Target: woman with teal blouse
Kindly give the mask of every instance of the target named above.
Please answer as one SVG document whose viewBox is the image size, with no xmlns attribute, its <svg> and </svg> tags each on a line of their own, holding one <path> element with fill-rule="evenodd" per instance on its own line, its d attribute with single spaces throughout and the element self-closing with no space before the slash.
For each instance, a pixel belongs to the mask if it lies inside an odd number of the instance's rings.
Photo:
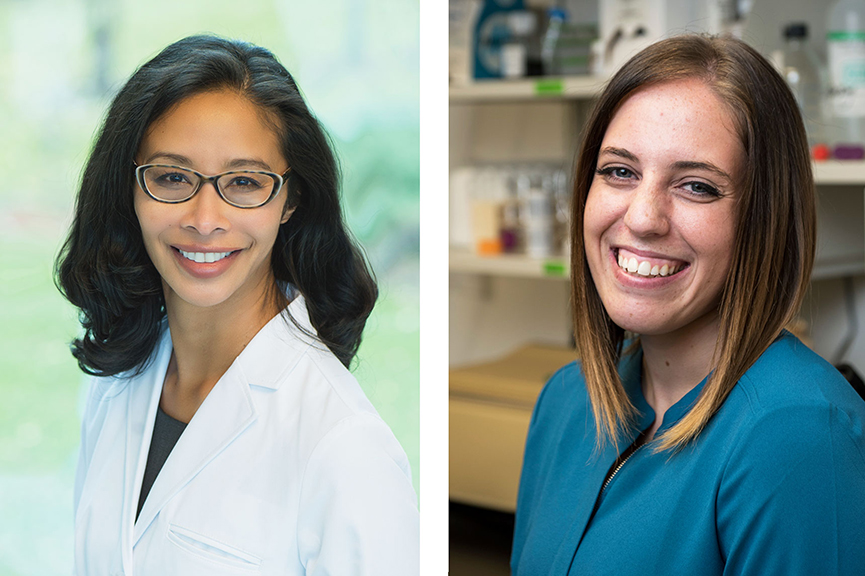
<svg viewBox="0 0 865 576">
<path fill-rule="evenodd" d="M 740 40 L 688 35 L 660 41 L 634 57 L 610 80 L 589 120 L 577 163 L 572 218 L 572 295 L 575 335 L 581 359 L 556 372 L 539 396 L 529 431 L 519 492 L 511 566 L 514 575 L 761 575 L 865 574 L 865 403 L 834 368 L 783 328 L 795 318 L 809 282 L 815 251 L 816 222 L 813 178 L 804 127 L 793 96 L 772 65 Z"/>
</svg>

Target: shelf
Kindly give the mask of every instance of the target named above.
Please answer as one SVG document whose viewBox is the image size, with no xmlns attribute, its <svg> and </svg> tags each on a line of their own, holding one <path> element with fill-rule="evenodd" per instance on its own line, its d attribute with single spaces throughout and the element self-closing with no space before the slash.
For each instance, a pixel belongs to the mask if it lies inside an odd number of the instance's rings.
<svg viewBox="0 0 865 576">
<path fill-rule="evenodd" d="M 467 250 L 451 249 L 449 256 L 449 268 L 450 272 L 500 276 L 550 279 L 555 280 L 567 280 L 569 275 L 569 266 L 567 260 L 560 256 L 540 259 L 527 256 L 506 254 L 493 256 L 481 256 Z"/>
<path fill-rule="evenodd" d="M 514 80 L 484 80 L 458 86 L 450 86 L 449 97 L 451 103 L 464 102 L 511 102 L 531 100 L 585 100 L 593 98 L 601 92 L 608 78 L 599 76 L 572 76 Z"/>
<path fill-rule="evenodd" d="M 865 271 L 865 254 L 859 254 L 858 257 L 853 256 L 845 258 L 819 259 L 815 261 L 811 279 L 818 280 L 848 277 L 862 275 Z"/>
<path fill-rule="evenodd" d="M 449 268 L 450 272 L 493 276 L 561 280 L 569 280 L 569 262 L 562 256 L 540 259 L 519 255 L 480 256 L 465 250 L 451 249 L 449 256 Z M 817 280 L 862 275 L 865 271 L 865 253 L 845 257 L 829 259 L 819 258 L 815 263 L 811 279 Z"/>
<path fill-rule="evenodd" d="M 812 163 L 815 183 L 819 185 L 860 185 L 865 186 L 865 161 L 845 161 L 832 160 L 817 162 Z"/>
</svg>

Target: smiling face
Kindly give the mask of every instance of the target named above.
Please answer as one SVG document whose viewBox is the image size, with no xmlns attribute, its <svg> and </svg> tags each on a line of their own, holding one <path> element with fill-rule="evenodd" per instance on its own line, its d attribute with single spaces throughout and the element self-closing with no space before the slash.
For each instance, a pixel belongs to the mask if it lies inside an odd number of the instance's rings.
<svg viewBox="0 0 865 576">
<path fill-rule="evenodd" d="M 136 184 L 134 192 L 134 208 L 140 224 L 147 253 L 161 276 L 168 307 L 181 300 L 196 307 L 210 307 L 228 303 L 243 305 L 258 301 L 274 283 L 269 261 L 280 224 L 288 220 L 291 211 L 284 211 L 285 198 L 283 190 L 269 203 L 257 208 L 245 209 L 232 206 L 221 199 L 212 184 L 204 184 L 195 196 L 186 202 L 175 204 L 162 203 L 151 198 Z M 281 152 L 277 135 L 264 120 L 260 109 L 244 97 L 234 92 L 224 90 L 191 95 L 172 108 L 149 127 L 135 158 L 137 164 L 169 164 L 190 168 L 206 175 L 212 175 L 231 170 L 263 170 L 282 175 L 289 167 Z"/>
<path fill-rule="evenodd" d="M 624 101 L 614 116 L 604 136 L 584 214 L 584 238 L 586 255 L 591 275 L 608 315 L 618 326 L 645 336 L 667 335 L 716 321 L 718 302 L 731 265 L 735 231 L 737 187 L 744 169 L 745 153 L 731 116 L 718 98 L 701 80 L 689 79 L 645 87 Z"/>
</svg>

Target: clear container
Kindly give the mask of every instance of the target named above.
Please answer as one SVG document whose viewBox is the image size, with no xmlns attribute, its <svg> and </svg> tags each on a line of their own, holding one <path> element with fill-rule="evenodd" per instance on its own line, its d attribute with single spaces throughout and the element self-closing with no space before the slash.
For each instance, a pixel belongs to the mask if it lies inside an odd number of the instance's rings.
<svg viewBox="0 0 865 576">
<path fill-rule="evenodd" d="M 830 7 L 827 26 L 828 86 L 825 100 L 827 124 L 827 139 L 836 149 L 846 147 L 861 147 L 865 141 L 865 0 L 838 0 Z"/>
<path fill-rule="evenodd" d="M 520 219 L 522 226 L 525 251 L 527 255 L 537 258 L 543 258 L 552 255 L 554 251 L 554 223 L 553 200 L 548 190 L 543 188 L 543 169 L 535 168 L 524 171 L 517 181 L 517 189 L 521 204 Z"/>
<path fill-rule="evenodd" d="M 542 45 L 541 56 L 544 74 L 548 76 L 588 74 L 590 70 L 592 50 L 592 45 L 598 36 L 598 29 L 596 24 L 582 24 L 570 22 L 564 9 L 556 7 L 548 9 L 547 16 L 547 26 Z"/>
<path fill-rule="evenodd" d="M 822 86 L 820 73 L 821 67 L 820 59 L 814 51 L 808 39 L 808 28 L 806 23 L 789 23 L 784 30 L 785 45 L 783 59 L 783 74 L 795 97 L 803 118 L 810 146 L 825 142 L 824 127 L 825 122 L 822 117 L 821 100 Z"/>
</svg>

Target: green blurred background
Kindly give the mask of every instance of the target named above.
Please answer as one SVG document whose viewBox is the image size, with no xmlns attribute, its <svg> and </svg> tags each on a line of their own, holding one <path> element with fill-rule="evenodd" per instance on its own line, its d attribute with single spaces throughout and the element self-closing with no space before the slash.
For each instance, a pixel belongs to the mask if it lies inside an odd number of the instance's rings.
<svg viewBox="0 0 865 576">
<path fill-rule="evenodd" d="M 272 50 L 297 80 L 310 105 L 332 136 L 343 166 L 345 207 L 350 226 L 367 251 L 380 283 L 381 299 L 368 324 L 355 373 L 372 402 L 394 431 L 410 458 L 416 490 L 419 474 L 418 189 L 419 185 L 418 36 L 418 2 L 411 0 L 332 0 L 326 4 L 299 0 L 183 0 L 117 1 L 101 0 L 0 0 L 0 327 L 0 550 L 0 576 L 70 574 L 72 559 L 72 485 L 77 455 L 83 379 L 66 345 L 78 330 L 75 313 L 52 286 L 52 262 L 69 224 L 75 190 L 94 135 L 111 98 L 135 69 L 171 42 L 189 34 L 209 32 L 254 42 Z"/>
</svg>

